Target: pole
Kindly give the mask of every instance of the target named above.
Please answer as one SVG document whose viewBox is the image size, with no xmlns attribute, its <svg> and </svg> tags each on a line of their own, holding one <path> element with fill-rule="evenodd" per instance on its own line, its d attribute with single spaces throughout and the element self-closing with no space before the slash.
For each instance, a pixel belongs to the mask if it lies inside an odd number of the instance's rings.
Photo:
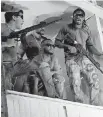
<svg viewBox="0 0 103 117">
<path fill-rule="evenodd" d="M 66 106 L 63 106 L 64 111 L 65 113 L 65 117 L 68 117 L 67 110 Z"/>
<path fill-rule="evenodd" d="M 1 107 L 1 117 L 8 117 L 8 113 L 7 102 L 6 94 L 5 83 L 5 69 L 3 64 L 2 62 L 1 70 L 2 74 L 1 72 L 1 104 L 2 102 Z"/>
</svg>

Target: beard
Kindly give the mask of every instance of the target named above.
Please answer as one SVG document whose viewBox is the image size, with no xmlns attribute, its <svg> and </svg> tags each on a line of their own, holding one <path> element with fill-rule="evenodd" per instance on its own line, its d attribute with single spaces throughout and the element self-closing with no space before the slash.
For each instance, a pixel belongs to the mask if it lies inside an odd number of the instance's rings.
<svg viewBox="0 0 103 117">
<path fill-rule="evenodd" d="M 72 23 L 75 25 L 83 25 L 84 19 L 83 21 L 81 20 L 75 21 L 75 20 L 74 18 Z"/>
<path fill-rule="evenodd" d="M 45 49 L 44 48 L 44 53 L 51 55 L 53 55 L 53 52 L 50 52 Z"/>
</svg>

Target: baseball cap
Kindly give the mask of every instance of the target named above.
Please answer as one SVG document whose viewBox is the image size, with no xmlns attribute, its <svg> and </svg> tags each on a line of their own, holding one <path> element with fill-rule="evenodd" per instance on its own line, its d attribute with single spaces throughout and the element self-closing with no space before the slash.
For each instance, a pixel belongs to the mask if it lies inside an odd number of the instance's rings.
<svg viewBox="0 0 103 117">
<path fill-rule="evenodd" d="M 76 9 L 76 11 L 75 9 L 73 13 L 74 15 L 77 11 L 81 11 L 84 17 L 85 15 L 85 13 L 83 9 L 79 8 Z"/>
</svg>

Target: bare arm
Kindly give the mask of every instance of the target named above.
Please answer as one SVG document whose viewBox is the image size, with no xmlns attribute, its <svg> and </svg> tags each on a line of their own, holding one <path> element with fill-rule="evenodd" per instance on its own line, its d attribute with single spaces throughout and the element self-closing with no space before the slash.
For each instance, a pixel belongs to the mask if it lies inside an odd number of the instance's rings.
<svg viewBox="0 0 103 117">
<path fill-rule="evenodd" d="M 95 48 L 90 39 L 88 39 L 87 42 L 87 48 L 89 51 L 91 53 L 98 56 L 101 56 L 101 53 Z"/>
<path fill-rule="evenodd" d="M 55 44 L 58 48 L 64 48 L 69 50 L 70 51 L 72 52 L 70 53 L 75 53 L 77 51 L 75 47 L 69 43 L 66 44 L 65 42 L 65 45 L 63 41 L 65 40 L 69 40 L 70 37 L 70 40 L 72 35 L 68 33 L 67 29 L 67 25 L 66 27 L 64 26 L 61 30 L 60 28 L 60 32 L 59 30 L 57 37 L 56 35 Z"/>
<path fill-rule="evenodd" d="M 93 43 L 93 38 L 90 30 L 86 31 L 88 32 L 88 39 L 86 40 L 86 44 L 88 51 L 92 54 L 99 56 L 101 56 L 101 53 L 96 49 L 94 44 Z"/>
<path fill-rule="evenodd" d="M 56 39 L 55 44 L 58 48 L 65 48 L 71 51 L 71 53 L 76 53 L 77 51 L 77 49 L 73 46 L 65 44 L 58 40 L 57 41 Z"/>
<path fill-rule="evenodd" d="M 89 46 L 88 49 L 92 54 L 99 56 L 101 56 L 101 53 L 92 45 L 93 46 Z"/>
<path fill-rule="evenodd" d="M 68 46 L 63 43 L 63 42 L 65 38 L 64 32 L 66 32 L 65 29 L 65 27 L 64 27 L 60 29 L 56 37 L 55 41 L 55 45 L 59 48 L 68 48 Z"/>
</svg>

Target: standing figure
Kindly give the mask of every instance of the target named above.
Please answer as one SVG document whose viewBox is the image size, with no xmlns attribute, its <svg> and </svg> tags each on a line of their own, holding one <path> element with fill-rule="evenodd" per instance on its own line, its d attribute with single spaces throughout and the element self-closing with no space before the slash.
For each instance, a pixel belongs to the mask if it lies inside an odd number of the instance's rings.
<svg viewBox="0 0 103 117">
<path fill-rule="evenodd" d="M 20 30 L 22 28 L 23 22 L 23 11 L 21 10 L 20 10 L 13 12 L 9 12 L 9 11 L 5 13 L 5 23 L 2 23 L 1 26 L 1 48 L 2 46 L 1 52 L 2 50 L 1 55 L 1 99 L 2 105 L 1 103 L 2 109 L 2 116 L 5 113 L 7 113 L 7 102 L 6 97 L 5 90 L 11 90 L 12 88 L 12 74 L 13 66 L 16 60 L 16 42 L 14 38 L 10 39 L 12 38 L 2 38 L 5 36 L 9 36 L 11 32 L 14 32 L 16 30 Z"/>
<path fill-rule="evenodd" d="M 80 43 L 83 47 L 85 49 L 91 54 L 94 54 L 98 56 L 101 56 L 101 53 L 97 51 L 97 49 L 93 46 L 92 39 L 90 32 L 87 25 L 86 24 L 85 17 L 85 13 L 80 7 L 73 12 L 73 20 L 71 24 L 68 24 L 62 28 L 60 30 L 56 38 L 56 40 L 55 42 L 57 47 L 62 48 L 64 48 L 65 56 L 65 60 L 67 71 L 68 76 L 70 80 L 71 92 L 72 90 L 73 96 L 73 101 L 84 103 L 97 104 L 98 102 L 99 86 L 99 79 L 96 70 L 94 66 L 89 60 L 86 56 L 82 55 L 81 57 L 81 51 L 79 47 L 77 50 L 76 46 L 71 43 L 71 39 L 72 40 L 75 42 L 76 42 Z M 90 92 L 90 97 L 85 99 L 86 96 L 81 88 L 81 80 L 82 78 L 81 73 L 85 74 L 87 76 L 88 84 L 89 82 L 89 87 L 91 91 Z"/>
<path fill-rule="evenodd" d="M 13 39 L 9 38 L 3 39 L 2 37 L 2 44 L 1 42 L 2 48 L 2 59 L 4 71 L 3 71 L 4 73 L 2 74 L 5 74 L 5 83 L 6 89 L 9 89 L 10 90 L 12 86 L 11 81 L 12 75 L 12 71 L 13 65 L 16 61 L 16 56 L 17 58 L 16 54 L 17 54 L 16 50 L 17 52 L 16 47 L 16 42 L 14 38 Z M 23 22 L 23 11 L 21 10 L 14 12 L 6 12 L 5 15 L 5 22 L 7 23 L 1 24 L 1 36 L 9 36 L 11 32 L 14 32 L 16 30 L 20 30 L 22 28 Z"/>
</svg>

